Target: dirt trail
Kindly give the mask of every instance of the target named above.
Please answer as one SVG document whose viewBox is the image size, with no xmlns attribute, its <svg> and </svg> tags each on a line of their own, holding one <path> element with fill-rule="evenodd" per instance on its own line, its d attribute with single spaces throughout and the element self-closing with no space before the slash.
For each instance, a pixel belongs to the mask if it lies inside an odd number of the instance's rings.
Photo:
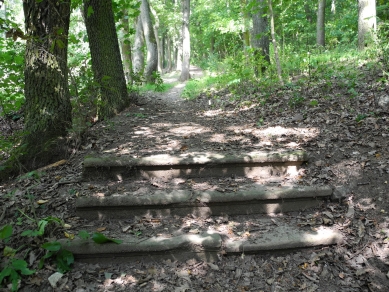
<svg viewBox="0 0 389 292">
<path fill-rule="evenodd" d="M 261 255 L 221 256 L 219 261 L 212 264 L 190 261 L 183 263 L 170 261 L 147 263 L 141 261 L 118 265 L 90 265 L 76 262 L 73 270 L 65 275 L 58 284 L 57 291 L 302 291 L 387 291 L 389 284 L 387 276 L 389 263 L 389 202 L 388 198 L 389 164 L 388 134 L 389 116 L 386 109 L 380 108 L 374 98 L 387 95 L 389 87 L 362 84 L 357 99 L 348 98 L 347 90 L 334 84 L 330 93 L 321 88 L 308 88 L 304 93 L 305 103 L 291 97 L 294 93 L 290 87 L 269 94 L 267 103 L 259 103 L 262 92 L 237 96 L 225 90 L 219 93 L 219 98 L 210 100 L 203 95 L 192 101 L 179 99 L 185 84 L 179 83 L 167 93 L 147 93 L 134 105 L 110 120 L 96 124 L 88 133 L 87 141 L 78 148 L 66 164 L 48 169 L 38 179 L 28 176 L 2 186 L 0 199 L 2 223 L 15 224 L 21 220 L 26 224 L 34 225 L 19 214 L 18 209 L 41 218 L 48 216 L 58 217 L 71 226 L 66 232 L 75 235 L 81 230 L 103 230 L 109 235 L 126 230 L 136 236 L 146 236 L 154 232 L 167 232 L 176 224 L 188 226 L 189 230 L 206 229 L 212 224 L 240 237 L 247 231 L 247 226 L 260 226 L 261 218 L 254 218 L 245 225 L 245 218 L 222 216 L 218 218 L 173 218 L 159 225 L 147 220 L 113 222 L 109 220 L 91 223 L 76 217 L 74 203 L 77 197 L 93 194 L 108 195 L 128 188 L 138 196 L 149 191 L 181 186 L 193 189 L 213 189 L 223 192 L 253 182 L 242 178 L 199 180 L 140 180 L 129 183 L 114 181 L 107 183 L 82 181 L 82 164 L 84 157 L 93 153 L 124 155 L 139 157 L 160 153 L 186 153 L 192 151 L 213 151 L 225 153 L 255 150 L 276 150 L 303 149 L 311 154 L 310 160 L 295 178 L 280 177 L 272 181 L 263 181 L 259 177 L 255 183 L 270 183 L 275 187 L 287 185 L 326 185 L 334 187 L 340 201 L 332 202 L 307 214 L 281 214 L 273 219 L 292 221 L 313 229 L 324 223 L 343 232 L 346 239 L 344 245 L 325 248 L 312 249 L 277 255 Z M 21 291 L 53 291 L 47 280 L 54 271 L 49 263 L 32 278 L 22 282 Z M 7 244 L 17 249 L 22 242 L 31 247 L 42 244 L 26 237 L 15 237 Z M 50 238 L 64 238 L 64 229 L 52 229 Z M 178 73 L 162 76 L 168 83 L 177 81 Z M 194 67 L 191 73 L 193 78 L 201 77 L 201 72 Z M 375 113 L 356 121 L 356 114 Z M 311 106 L 308 101 L 313 98 L 319 101 L 318 106 Z M 334 98 L 321 98 L 333 94 Z M 35 257 L 33 248 L 31 259 Z"/>
</svg>

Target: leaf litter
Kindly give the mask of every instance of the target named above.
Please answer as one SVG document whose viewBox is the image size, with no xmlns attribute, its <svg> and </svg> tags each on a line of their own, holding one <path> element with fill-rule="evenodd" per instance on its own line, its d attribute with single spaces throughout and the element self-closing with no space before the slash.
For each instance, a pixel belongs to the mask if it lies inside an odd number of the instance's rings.
<svg viewBox="0 0 389 292">
<path fill-rule="evenodd" d="M 290 88 L 271 93 L 271 100 L 257 107 L 254 98 L 251 106 L 243 105 L 244 100 L 230 102 L 231 93 L 227 89 L 219 91 L 210 104 L 208 96 L 201 96 L 193 101 L 183 101 L 178 98 L 179 90 L 168 93 L 149 93 L 139 98 L 143 108 L 134 105 L 107 123 L 97 123 L 89 132 L 85 142 L 68 160 L 31 175 L 19 178 L 1 186 L 1 224 L 13 224 L 16 235 L 33 222 L 21 214 L 34 214 L 39 218 L 50 216 L 63 220 L 67 227 L 48 229 L 47 237 L 59 239 L 82 230 L 103 232 L 106 239 L 119 238 L 122 233 L 131 233 L 135 240 L 158 235 L 171 235 L 178 229 L 184 233 L 198 233 L 212 228 L 233 239 L 258 236 L 285 222 L 312 228 L 323 224 L 341 230 L 346 238 L 344 245 L 289 252 L 285 254 L 272 254 L 229 256 L 222 253 L 217 262 L 209 263 L 193 260 L 184 262 L 148 260 L 116 264 L 89 264 L 76 261 L 71 271 L 60 277 L 49 261 L 31 277 L 23 277 L 19 291 L 52 291 L 53 287 L 59 291 L 329 291 L 386 291 L 389 286 L 389 226 L 388 211 L 389 150 L 387 142 L 389 135 L 389 115 L 386 108 L 378 105 L 389 88 L 377 87 L 365 90 L 355 99 L 340 95 L 341 88 L 333 88 L 333 98 L 323 99 L 319 88 L 314 87 L 307 90 L 305 98 L 319 101 L 316 107 L 308 104 L 290 107 Z M 205 190 L 212 189 L 223 192 L 244 188 L 254 182 L 276 186 L 289 185 L 332 185 L 338 199 L 319 208 L 298 214 L 281 214 L 266 220 L 261 216 L 215 216 L 207 218 L 197 218 L 193 216 L 165 218 L 135 218 L 126 220 L 86 221 L 75 216 L 75 199 L 80 196 L 97 195 L 133 194 L 140 197 L 155 189 L 185 189 Z M 252 180 L 243 177 L 196 179 L 110 181 L 106 183 L 81 181 L 82 158 L 94 151 L 139 157 L 160 153 L 180 153 L 190 151 L 218 151 L 224 153 L 253 149 L 306 149 L 311 155 L 309 163 L 303 166 L 296 178 L 284 177 L 268 180 L 259 177 Z M 29 269 L 36 267 L 39 255 L 35 254 L 40 243 L 28 237 L 13 236 L 7 246 L 18 247 L 23 243 L 30 247 Z M 134 114 L 142 112 L 142 120 Z M 375 113 L 364 116 L 355 113 Z M 261 126 L 256 122 L 262 118 Z M 379 98 L 378 103 L 371 95 Z"/>
</svg>

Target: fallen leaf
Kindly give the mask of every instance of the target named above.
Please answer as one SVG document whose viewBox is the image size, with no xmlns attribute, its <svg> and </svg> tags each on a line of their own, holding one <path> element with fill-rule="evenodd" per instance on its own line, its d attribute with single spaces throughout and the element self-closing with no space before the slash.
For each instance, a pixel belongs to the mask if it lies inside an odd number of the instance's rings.
<svg viewBox="0 0 389 292">
<path fill-rule="evenodd" d="M 46 203 L 50 201 L 48 200 L 39 200 L 38 199 L 37 204 L 41 205 Z"/>
<path fill-rule="evenodd" d="M 65 237 L 66 237 L 72 240 L 75 238 L 75 235 L 70 233 L 64 232 Z"/>
<path fill-rule="evenodd" d="M 106 227 L 102 227 L 95 229 L 99 232 L 107 230 L 106 229 Z"/>
</svg>

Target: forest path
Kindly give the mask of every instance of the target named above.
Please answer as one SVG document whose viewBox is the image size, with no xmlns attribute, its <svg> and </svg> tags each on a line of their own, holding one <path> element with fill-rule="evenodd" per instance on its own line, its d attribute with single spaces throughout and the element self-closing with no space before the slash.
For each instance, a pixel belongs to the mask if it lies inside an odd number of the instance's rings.
<svg viewBox="0 0 389 292">
<path fill-rule="evenodd" d="M 179 82 L 180 75 L 180 71 L 172 71 L 161 76 L 165 84 L 175 84 L 173 88 L 165 92 L 149 92 L 145 95 L 149 96 L 153 96 L 161 100 L 166 103 L 171 105 L 176 106 L 176 103 L 180 103 L 184 100 L 181 95 L 186 85 L 187 81 L 183 82 Z M 190 68 L 190 73 L 191 79 L 198 79 L 204 76 L 204 74 L 201 68 L 191 65 Z"/>
</svg>

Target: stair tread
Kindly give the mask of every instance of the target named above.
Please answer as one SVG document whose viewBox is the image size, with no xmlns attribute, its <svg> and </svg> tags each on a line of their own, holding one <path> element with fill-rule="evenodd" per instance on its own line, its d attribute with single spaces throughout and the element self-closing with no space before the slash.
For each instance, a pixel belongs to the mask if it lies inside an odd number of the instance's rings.
<svg viewBox="0 0 389 292">
<path fill-rule="evenodd" d="M 191 258 L 200 258 L 207 261 L 214 261 L 218 254 L 225 254 L 230 255 L 238 253 L 256 253 L 303 248 L 336 244 L 342 243 L 343 239 L 342 234 L 334 228 L 320 226 L 312 229 L 308 228 L 303 228 L 283 222 L 279 222 L 277 226 L 273 224 L 271 230 L 256 231 L 250 232 L 242 232 L 240 236 L 227 232 L 219 232 L 212 230 L 196 234 L 184 233 L 173 235 L 164 235 L 142 238 L 138 238 L 126 234 L 116 238 L 124 241 L 120 244 L 112 243 L 100 244 L 80 239 L 71 241 L 63 240 L 63 246 L 72 252 L 78 259 L 95 262 L 102 259 L 115 262 L 133 258 L 146 257 L 154 258 L 154 256 L 164 259 L 169 258 L 183 260 Z"/>
</svg>

